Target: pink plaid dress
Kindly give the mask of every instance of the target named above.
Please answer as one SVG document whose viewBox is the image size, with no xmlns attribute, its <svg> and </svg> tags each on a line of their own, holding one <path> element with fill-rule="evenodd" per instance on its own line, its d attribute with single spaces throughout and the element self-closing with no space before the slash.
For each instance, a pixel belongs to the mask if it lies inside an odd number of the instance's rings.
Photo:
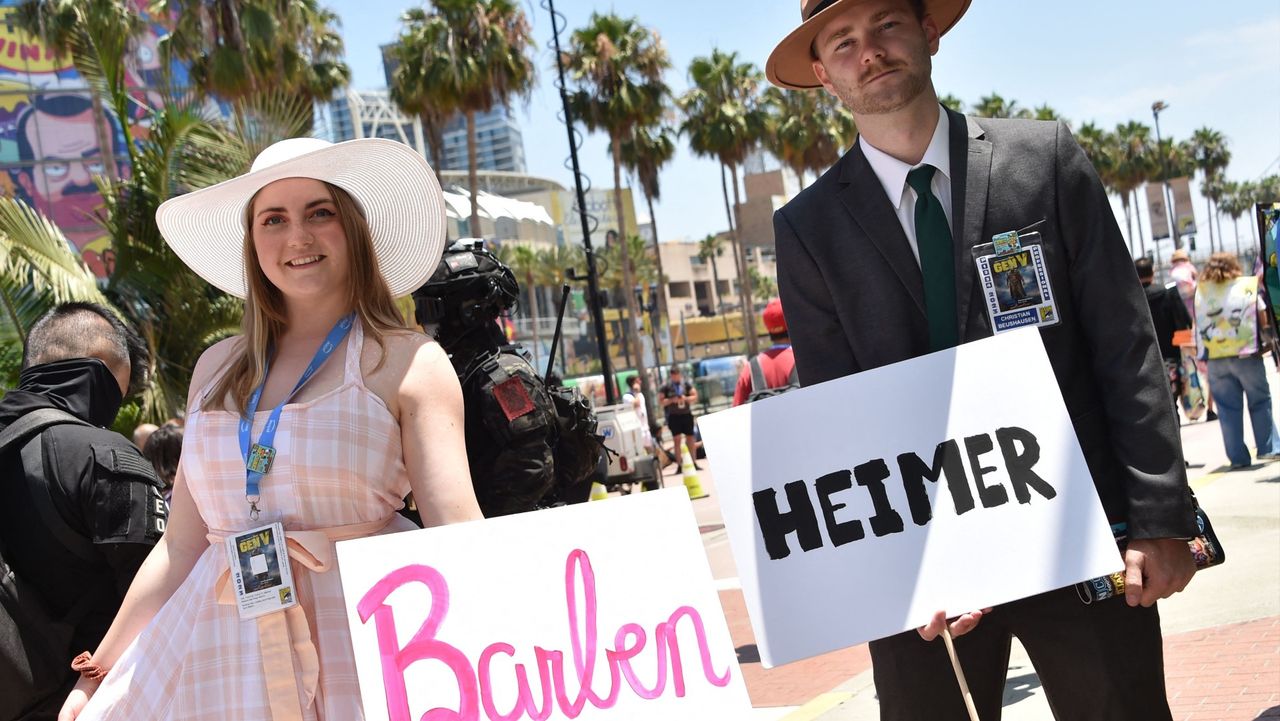
<svg viewBox="0 0 1280 721">
<path fill-rule="evenodd" d="M 354 721 L 363 717 L 340 580 L 332 550 L 332 539 L 413 528 L 395 513 L 410 488 L 403 462 L 399 425 L 381 399 L 363 385 L 359 366 L 364 335 L 357 321 L 347 342 L 343 385 L 313 400 L 286 406 L 275 440 L 277 456 L 261 487 L 261 521 L 250 522 L 245 497 L 245 468 L 238 444 L 238 416 L 226 411 L 190 409 L 184 441 L 182 463 L 187 483 L 212 539 L 186 580 L 122 656 L 91 699 L 80 719 L 218 721 L 283 720 L 296 714 L 280 711 L 282 697 L 306 721 Z M 299 607 L 270 616 L 286 641 L 271 643 L 257 620 L 241 620 L 226 585 L 228 562 L 221 538 L 281 518 L 288 534 Z M 252 436 L 257 438 L 270 411 L 258 412 Z M 277 685 L 269 695 L 268 677 Z"/>
</svg>

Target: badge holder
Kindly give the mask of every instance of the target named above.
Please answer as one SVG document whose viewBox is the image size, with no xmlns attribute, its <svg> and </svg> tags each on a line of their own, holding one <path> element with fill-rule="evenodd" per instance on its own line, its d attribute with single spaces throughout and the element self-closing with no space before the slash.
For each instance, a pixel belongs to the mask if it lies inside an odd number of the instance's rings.
<svg viewBox="0 0 1280 721">
<path fill-rule="evenodd" d="M 230 572 L 240 619 L 250 619 L 289 608 L 297 604 L 296 591 L 293 581 L 284 528 L 282 522 L 275 522 L 232 535 L 226 539 Z"/>
<path fill-rule="evenodd" d="M 991 243 L 972 247 L 972 253 L 976 266 L 984 303 L 994 333 L 998 334 L 1025 327 L 1049 327 L 1061 322 L 1058 305 L 1050 280 L 1043 248 L 1043 242 L 1039 232 L 1022 232 L 1012 231 L 994 236 Z"/>
</svg>

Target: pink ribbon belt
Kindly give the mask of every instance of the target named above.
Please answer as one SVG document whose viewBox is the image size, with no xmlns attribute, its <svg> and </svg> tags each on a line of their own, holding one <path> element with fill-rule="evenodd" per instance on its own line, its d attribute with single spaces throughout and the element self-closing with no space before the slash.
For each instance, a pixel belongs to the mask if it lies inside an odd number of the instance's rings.
<svg viewBox="0 0 1280 721">
<path fill-rule="evenodd" d="M 313 703 L 317 688 L 319 667 L 318 658 L 305 610 L 300 603 L 283 611 L 262 616 L 257 619 L 265 684 L 273 721 L 303 721 L 302 709 Z M 335 567 L 334 542 L 373 535 L 383 529 L 395 518 L 394 514 L 386 518 L 370 522 L 303 531 L 286 531 L 287 554 L 291 559 L 312 572 L 323 573 Z M 219 604 L 236 605 L 229 569 L 219 576 L 215 586 L 215 596 Z M 222 547 L 227 536 L 210 533 L 207 537 L 210 543 Z"/>
</svg>

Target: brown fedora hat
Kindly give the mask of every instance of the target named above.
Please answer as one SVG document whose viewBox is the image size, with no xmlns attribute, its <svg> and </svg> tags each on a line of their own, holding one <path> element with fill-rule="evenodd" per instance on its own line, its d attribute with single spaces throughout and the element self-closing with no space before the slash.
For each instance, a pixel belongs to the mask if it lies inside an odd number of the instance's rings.
<svg viewBox="0 0 1280 721">
<path fill-rule="evenodd" d="M 828 19 L 834 16 L 840 9 L 864 0 L 801 0 L 801 10 L 802 24 L 779 43 L 767 60 L 765 71 L 770 82 L 780 87 L 794 89 L 809 89 L 822 87 L 812 68 L 812 43 Z M 925 0 L 926 12 L 933 17 L 943 35 L 952 28 L 969 7 L 971 0 Z"/>
</svg>

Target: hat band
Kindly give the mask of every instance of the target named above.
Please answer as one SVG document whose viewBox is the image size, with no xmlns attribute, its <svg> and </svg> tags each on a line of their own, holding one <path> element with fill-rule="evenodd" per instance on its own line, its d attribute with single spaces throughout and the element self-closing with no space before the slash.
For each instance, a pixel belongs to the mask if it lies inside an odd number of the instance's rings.
<svg viewBox="0 0 1280 721">
<path fill-rule="evenodd" d="M 818 3 L 814 10 L 805 17 L 803 21 L 807 21 L 836 2 L 838 0 L 823 0 Z"/>
</svg>

